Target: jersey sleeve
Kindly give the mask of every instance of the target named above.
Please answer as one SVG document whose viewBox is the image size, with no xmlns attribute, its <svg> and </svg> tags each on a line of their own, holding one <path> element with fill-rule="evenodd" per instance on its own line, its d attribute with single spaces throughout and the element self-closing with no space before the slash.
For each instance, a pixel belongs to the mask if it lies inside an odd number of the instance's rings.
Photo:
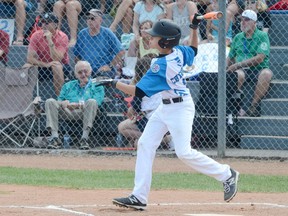
<svg viewBox="0 0 288 216">
<path fill-rule="evenodd" d="M 160 58 L 155 61 L 150 68 L 137 84 L 136 87 L 140 88 L 145 94 L 149 97 L 157 93 L 165 90 L 169 90 L 170 88 L 167 82 L 166 77 L 167 61 L 166 63 L 165 58 Z"/>
<path fill-rule="evenodd" d="M 193 47 L 187 46 L 176 46 L 176 48 L 180 50 L 183 54 L 183 58 L 184 66 L 187 65 L 191 66 L 193 64 L 194 56 L 195 58 L 195 53 L 193 49 L 191 48 Z"/>
</svg>

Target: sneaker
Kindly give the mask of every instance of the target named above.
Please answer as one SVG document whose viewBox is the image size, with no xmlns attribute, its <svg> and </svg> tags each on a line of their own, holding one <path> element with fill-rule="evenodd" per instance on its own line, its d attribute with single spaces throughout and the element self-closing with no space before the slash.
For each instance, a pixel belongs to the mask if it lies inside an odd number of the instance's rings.
<svg viewBox="0 0 288 216">
<path fill-rule="evenodd" d="M 89 144 L 88 143 L 87 139 L 83 138 L 81 138 L 80 143 L 80 149 L 83 150 L 89 150 L 90 148 Z"/>
<path fill-rule="evenodd" d="M 239 172 L 236 171 L 232 169 L 230 169 L 232 174 L 230 178 L 226 180 L 223 184 L 224 190 L 224 201 L 228 202 L 231 201 L 236 194 L 237 192 L 237 185 L 239 176 Z"/>
<path fill-rule="evenodd" d="M 147 205 L 140 202 L 134 195 L 130 195 L 130 196 L 123 198 L 116 198 L 112 200 L 112 203 L 117 206 L 123 207 L 130 208 L 138 210 L 145 210 Z"/>
<path fill-rule="evenodd" d="M 57 149 L 61 148 L 62 144 L 61 140 L 57 137 L 53 137 L 49 139 L 48 138 L 48 143 L 47 148 L 50 149 Z"/>
</svg>

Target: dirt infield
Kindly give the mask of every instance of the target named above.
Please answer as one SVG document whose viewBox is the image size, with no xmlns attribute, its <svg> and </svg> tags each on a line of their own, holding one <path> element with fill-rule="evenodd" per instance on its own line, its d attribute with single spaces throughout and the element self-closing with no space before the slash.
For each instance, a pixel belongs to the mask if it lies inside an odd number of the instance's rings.
<svg viewBox="0 0 288 216">
<path fill-rule="evenodd" d="M 227 203 L 223 202 L 223 193 L 217 192 L 203 192 L 188 190 L 155 190 L 151 191 L 148 209 L 143 212 L 138 212 L 128 209 L 120 208 L 112 205 L 111 200 L 115 197 L 124 196 L 128 195 L 130 191 L 118 190 L 82 190 L 58 188 L 9 185 L 0 184 L 0 215 L 30 216 L 35 215 L 39 216 L 80 215 L 90 216 L 95 215 L 107 216 L 110 215 L 128 215 L 154 216 L 166 215 L 170 216 L 215 215 L 227 215 L 280 216 L 288 215 L 288 193 L 275 194 L 269 193 L 265 194 L 261 193 L 238 193 L 231 203 Z M 0 166 L 25 167 L 54 169 L 111 170 L 119 169 L 128 170 L 134 170 L 135 161 L 135 157 L 113 157 L 87 156 L 83 157 L 69 156 L 59 156 L 43 155 L 39 156 L 27 155 L 0 155 Z M 257 174 L 288 175 L 288 162 L 270 161 L 263 161 L 232 159 L 218 160 L 220 162 L 229 164 L 242 173 Z M 169 172 L 173 171 L 194 172 L 175 158 L 156 158 L 154 169 L 155 172 Z"/>
</svg>

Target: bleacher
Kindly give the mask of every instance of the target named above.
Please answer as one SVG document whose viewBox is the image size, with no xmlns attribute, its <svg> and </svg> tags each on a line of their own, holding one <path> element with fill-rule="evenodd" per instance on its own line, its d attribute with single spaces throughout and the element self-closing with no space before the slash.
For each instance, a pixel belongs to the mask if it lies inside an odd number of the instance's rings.
<svg viewBox="0 0 288 216">
<path fill-rule="evenodd" d="M 272 26 L 269 31 L 269 35 L 271 43 L 270 67 L 274 74 L 273 80 L 268 95 L 261 101 L 261 117 L 254 118 L 250 117 L 239 117 L 236 130 L 239 135 L 241 135 L 241 140 L 239 144 L 240 148 L 247 148 L 252 149 L 256 148 L 279 149 L 288 149 L 288 132 L 286 129 L 288 125 L 288 112 L 286 106 L 288 102 L 288 75 L 287 71 L 284 71 L 283 65 L 288 63 L 288 39 L 285 33 L 288 28 L 288 14 L 271 14 L 272 20 Z M 8 66 L 13 67 L 20 67 L 26 62 L 27 46 L 11 46 L 10 48 Z M 108 112 L 104 120 L 107 124 L 106 130 L 115 135 L 117 131 L 117 125 L 123 118 L 122 111 L 118 113 Z M 55 97 L 52 82 L 48 80 L 48 81 L 40 83 L 40 95 L 44 100 L 50 97 Z M 196 81 L 192 81 L 188 83 L 195 101 L 196 103 L 199 90 L 199 83 Z M 244 107 L 248 106 L 253 93 L 253 89 L 244 88 L 244 94 L 251 96 L 244 99 Z M 103 26 L 109 26 L 112 21 L 110 16 L 106 14 L 104 17 Z M 86 26 L 86 22 L 84 18 L 80 16 L 79 23 L 79 30 Z M 69 51 L 70 62 L 72 67 L 74 66 L 74 57 L 71 47 Z M 205 133 L 209 135 L 211 131 L 215 136 L 215 128 L 207 127 L 207 131 Z M 43 95 L 41 89 L 51 89 Z M 62 28 L 68 27 L 67 23 L 65 20 Z M 42 127 L 45 127 L 44 120 L 46 119 L 42 118 Z M 217 126 L 215 117 L 213 118 L 214 126 Z M 268 143 L 264 147 L 262 143 Z M 110 101 L 110 105 L 115 103 Z M 28 20 L 33 21 L 30 17 Z"/>
</svg>

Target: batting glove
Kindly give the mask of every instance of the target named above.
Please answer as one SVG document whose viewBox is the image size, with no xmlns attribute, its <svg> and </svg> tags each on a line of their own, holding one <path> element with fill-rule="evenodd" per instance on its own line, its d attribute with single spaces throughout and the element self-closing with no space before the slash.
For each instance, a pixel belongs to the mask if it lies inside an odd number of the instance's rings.
<svg viewBox="0 0 288 216">
<path fill-rule="evenodd" d="M 201 14 L 196 13 L 193 18 L 192 23 L 188 26 L 193 29 L 197 29 L 201 21 L 201 19 L 197 19 L 198 16 L 201 16 Z"/>
<path fill-rule="evenodd" d="M 101 82 L 96 86 L 104 86 L 116 88 L 116 85 L 118 81 L 116 80 L 112 80 L 110 81 L 105 81 Z"/>
</svg>

